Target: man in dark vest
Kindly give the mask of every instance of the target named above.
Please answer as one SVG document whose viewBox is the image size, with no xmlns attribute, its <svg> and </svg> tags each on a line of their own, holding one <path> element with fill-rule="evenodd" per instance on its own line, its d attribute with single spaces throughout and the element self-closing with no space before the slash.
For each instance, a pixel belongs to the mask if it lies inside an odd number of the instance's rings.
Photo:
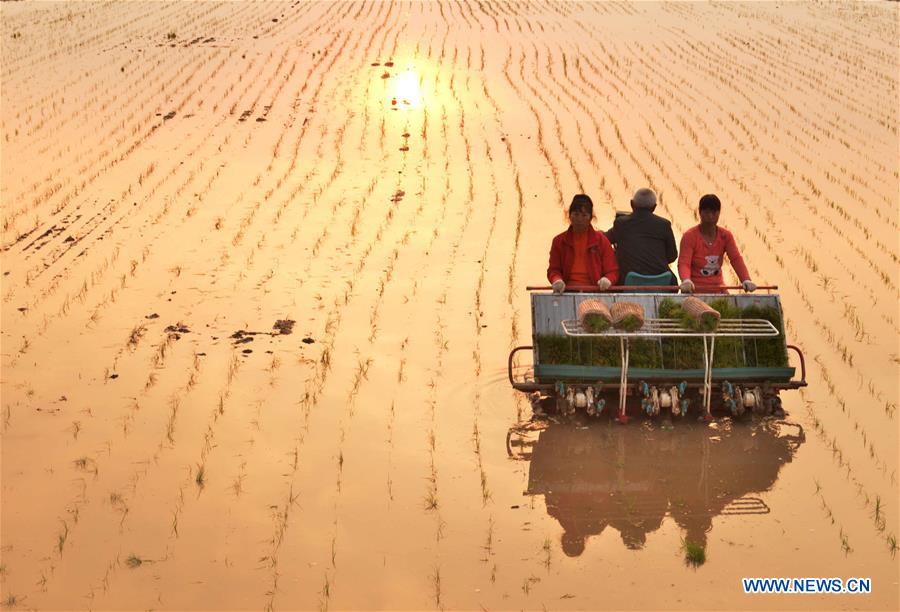
<svg viewBox="0 0 900 612">
<path fill-rule="evenodd" d="M 614 245 L 622 284 L 647 284 L 646 280 L 639 277 L 657 277 L 667 275 L 652 284 L 669 285 L 677 285 L 677 279 L 668 266 L 677 259 L 677 248 L 670 221 L 654 214 L 657 202 L 656 194 L 650 189 L 643 188 L 636 191 L 630 203 L 632 210 L 632 214 L 617 214 L 613 227 L 606 232 L 607 239 Z"/>
</svg>

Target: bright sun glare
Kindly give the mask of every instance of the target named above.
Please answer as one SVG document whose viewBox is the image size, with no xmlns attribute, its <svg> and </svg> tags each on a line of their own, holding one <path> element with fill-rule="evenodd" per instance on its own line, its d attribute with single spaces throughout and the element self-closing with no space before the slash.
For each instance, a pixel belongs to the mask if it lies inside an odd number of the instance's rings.
<svg viewBox="0 0 900 612">
<path fill-rule="evenodd" d="M 418 75 L 410 68 L 392 78 L 391 97 L 391 104 L 400 107 L 418 107 L 421 103 L 421 98 L 420 83 Z"/>
</svg>

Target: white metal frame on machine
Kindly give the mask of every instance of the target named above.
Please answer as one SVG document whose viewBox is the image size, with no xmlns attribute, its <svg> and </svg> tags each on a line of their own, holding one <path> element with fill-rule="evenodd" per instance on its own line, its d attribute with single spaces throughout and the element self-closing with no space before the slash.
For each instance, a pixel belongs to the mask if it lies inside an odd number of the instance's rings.
<svg viewBox="0 0 900 612">
<path fill-rule="evenodd" d="M 620 341 L 621 371 L 619 393 L 619 417 L 624 419 L 625 411 L 626 388 L 628 379 L 629 339 L 656 339 L 670 337 L 679 337 L 702 338 L 704 349 L 704 374 L 703 397 L 704 416 L 709 417 L 710 413 L 712 382 L 712 366 L 714 358 L 715 341 L 716 337 L 738 337 L 747 338 L 776 337 L 780 334 L 771 322 L 763 319 L 721 319 L 716 329 L 708 332 L 685 329 L 679 320 L 651 318 L 646 320 L 640 329 L 633 331 L 624 331 L 613 328 L 597 333 L 584 331 L 579 319 L 561 321 L 566 336 L 589 338 L 618 337 Z"/>
</svg>

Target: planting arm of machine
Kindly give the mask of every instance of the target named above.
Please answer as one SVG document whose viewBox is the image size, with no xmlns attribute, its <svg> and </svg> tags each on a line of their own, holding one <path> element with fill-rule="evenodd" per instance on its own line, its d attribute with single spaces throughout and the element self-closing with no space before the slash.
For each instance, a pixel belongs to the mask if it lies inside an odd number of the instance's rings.
<svg viewBox="0 0 900 612">
<path fill-rule="evenodd" d="M 764 319 L 722 319 L 714 331 L 697 331 L 684 329 L 676 319 L 646 319 L 644 327 L 635 331 L 626 331 L 614 329 L 593 333 L 584 330 L 579 319 L 561 321 L 566 336 L 591 338 L 604 337 L 618 337 L 620 341 L 621 363 L 621 370 L 619 392 L 619 413 L 618 420 L 623 423 L 627 422 L 625 409 L 628 375 L 629 340 L 634 339 L 652 339 L 676 337 L 702 338 L 704 351 L 704 376 L 702 389 L 703 405 L 702 419 L 711 420 L 712 378 L 716 339 L 722 337 L 757 338 L 777 337 L 780 333 L 771 322 Z M 645 393 L 644 407 L 648 414 L 656 414 L 659 409 L 658 391 L 654 387 Z M 748 401 L 757 405 L 762 405 L 762 392 Z M 741 409 L 746 402 L 742 394 Z M 733 389 L 727 392 L 730 399 L 733 394 Z M 757 392 L 753 391 L 749 395 L 753 395 Z"/>
</svg>

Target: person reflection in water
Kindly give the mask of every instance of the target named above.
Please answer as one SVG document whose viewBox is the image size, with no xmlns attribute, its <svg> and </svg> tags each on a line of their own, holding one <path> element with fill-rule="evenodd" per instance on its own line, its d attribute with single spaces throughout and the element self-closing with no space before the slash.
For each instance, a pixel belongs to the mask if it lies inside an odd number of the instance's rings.
<svg viewBox="0 0 900 612">
<path fill-rule="evenodd" d="M 616 530 L 627 549 L 643 549 L 649 534 L 659 529 L 668 513 L 684 533 L 685 540 L 705 547 L 713 518 L 720 515 L 769 513 L 769 509 L 761 498 L 750 495 L 770 489 L 776 480 L 781 467 L 790 460 L 803 440 L 802 428 L 797 436 L 790 425 L 765 422 L 757 424 L 737 424 L 717 430 L 687 426 L 668 432 L 629 428 L 601 429 L 595 427 L 580 429 L 566 425 L 551 425 L 540 433 L 531 450 L 528 495 L 544 495 L 548 514 L 556 519 L 563 529 L 561 543 L 564 554 L 573 557 L 583 554 L 588 539 L 610 527 Z"/>
</svg>

